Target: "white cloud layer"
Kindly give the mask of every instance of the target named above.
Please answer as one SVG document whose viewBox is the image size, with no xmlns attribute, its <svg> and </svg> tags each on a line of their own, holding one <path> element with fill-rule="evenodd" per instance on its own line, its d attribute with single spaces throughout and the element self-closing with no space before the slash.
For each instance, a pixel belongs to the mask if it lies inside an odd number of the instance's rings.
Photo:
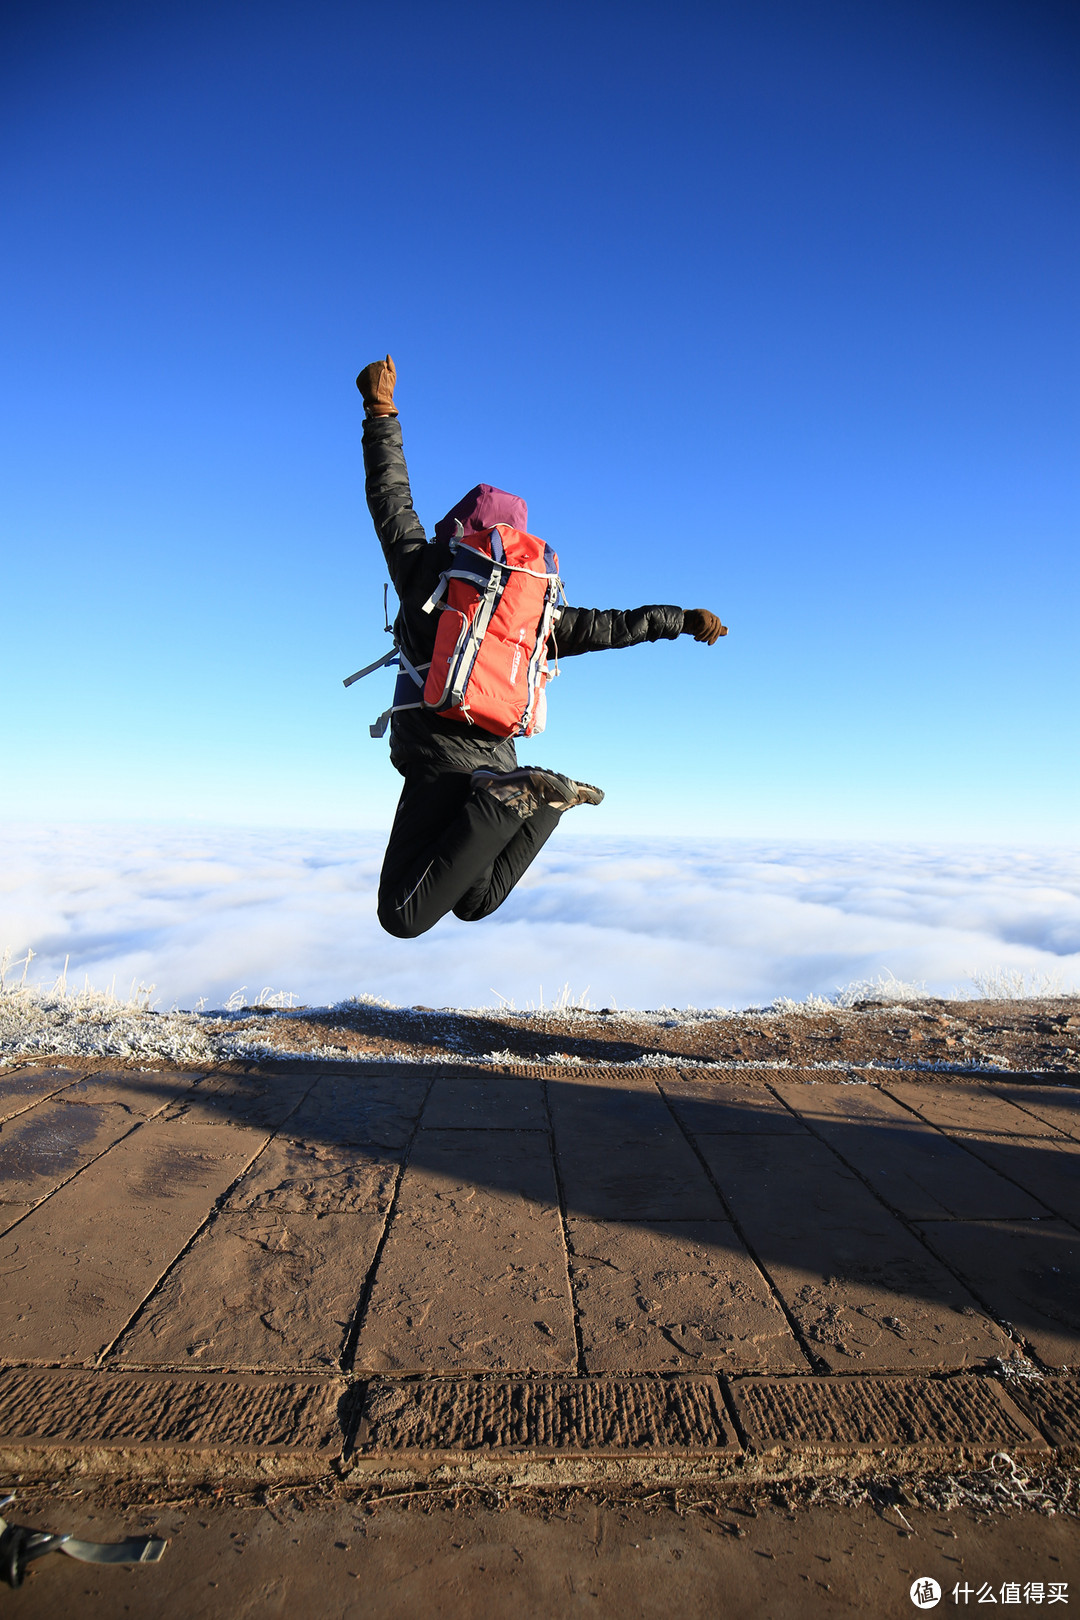
<svg viewBox="0 0 1080 1620">
<path fill-rule="evenodd" d="M 565 985 L 596 1007 L 764 1005 L 780 995 L 831 994 L 838 986 L 888 973 L 946 995 L 969 985 L 972 974 L 1001 970 L 1080 989 L 1080 850 L 684 840 L 554 840 L 496 917 L 476 926 L 449 920 L 417 942 L 397 941 L 380 932 L 373 909 L 383 841 L 372 834 L 203 828 L 6 826 L 6 867 L 0 880 L 0 948 L 37 952 L 30 976 L 51 982 L 70 957 L 69 983 L 128 993 L 132 983 L 156 986 L 156 1005 L 218 1006 L 243 986 L 251 1000 L 267 987 L 319 1005 L 365 991 L 404 1004 L 479 1006 L 507 997 L 521 1007 L 550 999 Z"/>
</svg>

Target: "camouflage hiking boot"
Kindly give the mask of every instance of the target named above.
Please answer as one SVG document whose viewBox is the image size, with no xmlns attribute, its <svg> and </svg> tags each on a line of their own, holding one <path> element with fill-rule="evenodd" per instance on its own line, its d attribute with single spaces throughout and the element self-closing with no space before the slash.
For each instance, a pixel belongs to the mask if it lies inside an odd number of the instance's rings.
<svg viewBox="0 0 1080 1620">
<path fill-rule="evenodd" d="M 533 787 L 532 778 L 534 773 L 523 768 L 508 772 L 496 772 L 484 769 L 473 771 L 470 780 L 470 786 L 474 792 L 484 792 L 518 814 L 521 819 L 528 819 L 539 807 L 541 800 Z"/>
<path fill-rule="evenodd" d="M 537 769 L 533 774 L 537 780 L 540 797 L 552 808 L 561 812 L 582 804 L 597 805 L 605 798 L 603 791 L 592 785 L 572 779 L 562 774 L 544 769 Z"/>
<path fill-rule="evenodd" d="M 599 804 L 605 796 L 600 789 L 546 769 L 534 767 L 499 773 L 487 770 L 475 770 L 470 778 L 473 791 L 484 791 L 514 811 L 523 819 L 527 819 L 544 803 L 559 813 L 581 804 Z"/>
</svg>

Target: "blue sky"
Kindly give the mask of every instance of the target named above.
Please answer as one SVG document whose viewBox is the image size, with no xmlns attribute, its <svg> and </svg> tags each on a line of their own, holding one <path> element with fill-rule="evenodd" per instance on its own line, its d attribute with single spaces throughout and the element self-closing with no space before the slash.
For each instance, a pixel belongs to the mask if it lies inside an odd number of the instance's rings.
<svg viewBox="0 0 1080 1620">
<path fill-rule="evenodd" d="M 366 726 L 386 701 L 378 676 L 345 693 L 340 677 L 382 652 L 382 564 L 363 501 L 357 369 L 389 348 L 400 368 L 399 399 L 417 506 L 429 526 L 478 479 L 525 494 L 533 528 L 558 547 L 571 601 L 606 607 L 661 600 L 716 608 L 732 631 L 714 650 L 680 642 L 568 662 L 551 694 L 549 732 L 526 755 L 605 786 L 605 806 L 580 814 L 581 832 L 1073 840 L 1076 832 L 1078 209 L 1080 26 L 1073 6 L 1021 3 L 615 4 L 50 4 L 4 9 L 0 178 L 5 751 L 0 812 L 26 820 L 130 818 L 373 828 L 388 824 L 399 782 Z"/>
</svg>

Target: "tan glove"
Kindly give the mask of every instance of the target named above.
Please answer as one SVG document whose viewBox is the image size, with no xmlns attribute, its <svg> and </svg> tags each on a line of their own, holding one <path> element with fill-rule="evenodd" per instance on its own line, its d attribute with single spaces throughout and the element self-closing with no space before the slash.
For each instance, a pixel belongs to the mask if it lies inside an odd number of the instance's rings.
<svg viewBox="0 0 1080 1620">
<path fill-rule="evenodd" d="M 363 397 L 366 416 L 397 416 L 393 398 L 396 379 L 396 369 L 391 356 L 387 354 L 385 361 L 375 361 L 366 366 L 357 377 L 356 384 Z"/>
<path fill-rule="evenodd" d="M 727 629 L 716 614 L 704 609 L 689 609 L 684 611 L 684 624 L 682 633 L 692 635 L 696 641 L 713 645 L 720 637 L 728 635 Z"/>
</svg>

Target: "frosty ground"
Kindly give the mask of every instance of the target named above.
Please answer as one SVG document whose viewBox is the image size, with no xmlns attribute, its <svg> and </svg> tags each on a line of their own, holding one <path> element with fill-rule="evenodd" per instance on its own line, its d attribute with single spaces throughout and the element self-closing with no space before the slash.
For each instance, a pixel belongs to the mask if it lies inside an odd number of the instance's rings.
<svg viewBox="0 0 1080 1620">
<path fill-rule="evenodd" d="M 329 1007 L 283 1007 L 262 1003 L 201 1012 L 153 1010 L 138 996 L 126 1001 L 90 990 L 71 990 L 63 979 L 50 987 L 27 982 L 10 973 L 0 990 L 0 1064 L 29 1056 L 146 1058 L 193 1064 L 282 1059 L 366 1062 L 505 1062 L 837 1068 L 872 1065 L 951 1071 L 1067 1073 L 1075 1070 L 1080 1052 L 1080 997 L 1019 997 L 1023 979 L 988 981 L 989 995 L 973 1000 L 935 998 L 891 978 L 862 982 L 827 998 L 786 999 L 748 1010 L 667 1008 L 637 1011 L 581 1006 L 566 992 L 545 1009 L 396 1007 L 378 997 L 360 995 Z"/>
</svg>

